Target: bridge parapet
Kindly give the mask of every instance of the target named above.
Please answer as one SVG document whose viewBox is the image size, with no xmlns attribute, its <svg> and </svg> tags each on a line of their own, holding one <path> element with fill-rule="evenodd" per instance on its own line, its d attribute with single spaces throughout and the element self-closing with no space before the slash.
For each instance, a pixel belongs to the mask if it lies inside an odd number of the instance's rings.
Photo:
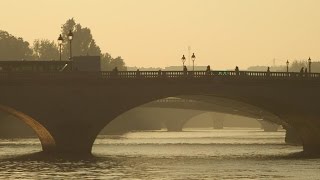
<svg viewBox="0 0 320 180">
<path fill-rule="evenodd" d="M 226 77 L 233 78 L 237 77 L 256 78 L 262 79 L 273 78 L 284 79 L 305 78 L 312 79 L 317 78 L 315 79 L 320 79 L 320 73 L 309 73 L 305 74 L 294 72 L 271 72 L 249 71 L 242 71 L 238 72 L 234 71 L 186 71 L 188 72 L 180 71 L 124 71 L 114 72 L 111 71 L 107 72 L 101 72 L 102 77 L 107 78 L 117 78 L 122 79 L 122 78 L 126 79 L 135 78 L 173 78 L 171 79 L 180 78 L 201 78 L 222 77 Z"/>
<path fill-rule="evenodd" d="M 320 80 L 320 73 L 313 73 L 303 74 L 295 72 L 269 72 L 243 71 L 238 72 L 232 71 L 189 71 L 185 72 L 181 71 L 116 71 L 107 71 L 105 72 L 0 72 L 0 80 L 35 80 L 40 79 L 47 80 L 80 79 L 96 79 L 100 80 L 117 79 L 183 79 L 236 79 L 269 80 L 297 80 L 301 79 L 306 80 Z"/>
</svg>

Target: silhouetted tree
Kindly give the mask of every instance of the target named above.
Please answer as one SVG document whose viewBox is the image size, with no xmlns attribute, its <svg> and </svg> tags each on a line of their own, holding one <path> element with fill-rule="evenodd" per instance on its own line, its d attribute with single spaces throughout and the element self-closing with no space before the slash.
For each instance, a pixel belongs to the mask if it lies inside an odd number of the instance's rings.
<svg viewBox="0 0 320 180">
<path fill-rule="evenodd" d="M 39 60 L 58 60 L 59 58 L 59 51 L 58 46 L 53 42 L 55 41 L 51 41 L 44 39 L 42 40 L 35 40 L 33 44 L 33 47 L 34 59 Z"/>
<path fill-rule="evenodd" d="M 64 38 L 63 51 L 63 56 L 64 60 L 69 58 L 69 53 L 70 43 L 67 36 L 70 30 L 72 30 L 74 37 L 72 41 L 72 52 L 73 56 L 88 55 L 100 55 L 101 51 L 99 47 L 96 43 L 92 36 L 91 31 L 89 28 L 83 28 L 79 23 L 78 25 L 72 17 L 71 19 L 67 20 L 65 24 L 62 27 L 62 37 Z"/>
<path fill-rule="evenodd" d="M 115 67 L 119 68 L 117 69 L 121 71 L 126 71 L 127 69 L 125 65 L 125 63 L 123 59 L 119 56 L 117 58 L 111 59 L 110 63 L 110 67 L 113 69 Z"/>
<path fill-rule="evenodd" d="M 73 18 L 67 20 L 65 24 L 62 27 L 62 33 L 61 33 L 64 40 L 63 47 L 63 51 L 62 55 L 63 59 L 67 59 L 69 58 L 70 48 L 70 43 L 67 36 L 70 30 L 72 30 L 74 36 L 72 42 L 72 55 L 74 56 L 87 55 L 93 55 L 97 56 L 100 55 L 102 62 L 103 70 L 111 70 L 117 67 L 119 71 L 120 70 L 122 71 L 127 70 L 124 60 L 120 57 L 114 58 L 108 53 L 106 53 L 102 54 L 100 49 L 93 38 L 91 31 L 89 28 L 84 28 L 79 24 L 77 24 Z"/>
<path fill-rule="evenodd" d="M 103 66 L 105 66 L 104 70 L 110 71 L 114 69 L 116 66 L 118 70 L 122 71 L 126 71 L 127 69 L 126 65 L 125 67 L 125 63 L 124 61 L 120 56 L 116 58 L 112 58 L 112 56 L 108 53 L 104 53 L 106 54 L 101 54 L 101 58 Z"/>
<path fill-rule="evenodd" d="M 15 60 L 28 59 L 32 59 L 32 51 L 30 47 L 28 42 L 23 40 L 21 37 L 16 37 L 12 35 L 5 31 L 0 30 L 0 60 Z"/>
<path fill-rule="evenodd" d="M 111 67 L 110 64 L 110 63 L 112 59 L 111 55 L 108 53 L 104 53 L 106 54 L 101 54 L 101 59 L 103 67 L 104 66 L 103 70 L 105 71 L 109 71 L 113 69 L 115 67 Z"/>
</svg>

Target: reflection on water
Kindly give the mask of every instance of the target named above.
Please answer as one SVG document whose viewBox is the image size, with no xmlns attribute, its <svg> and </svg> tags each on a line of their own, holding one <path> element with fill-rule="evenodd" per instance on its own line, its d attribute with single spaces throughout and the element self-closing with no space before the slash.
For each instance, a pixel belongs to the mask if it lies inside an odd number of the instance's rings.
<svg viewBox="0 0 320 180">
<path fill-rule="evenodd" d="M 7 179 L 19 178 L 26 179 L 147 179 L 267 179 L 275 178 L 280 179 L 317 179 L 319 175 L 320 160 L 313 158 L 303 158 L 295 154 L 302 151 L 301 147 L 284 145 L 284 132 L 268 133 L 253 129 L 241 130 L 237 129 L 221 130 L 189 130 L 185 132 L 166 132 L 162 131 L 146 132 L 134 132 L 119 136 L 100 136 L 96 141 L 93 150 L 95 157 L 84 160 L 70 160 L 41 158 L 33 156 L 28 156 L 20 159 L 19 155 L 31 154 L 40 151 L 41 147 L 37 139 L 0 140 L 0 178 Z"/>
</svg>

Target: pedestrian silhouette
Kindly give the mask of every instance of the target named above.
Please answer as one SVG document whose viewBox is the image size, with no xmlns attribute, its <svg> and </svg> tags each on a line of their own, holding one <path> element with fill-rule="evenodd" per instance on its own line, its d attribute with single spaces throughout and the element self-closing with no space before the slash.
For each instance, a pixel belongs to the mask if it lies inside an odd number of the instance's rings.
<svg viewBox="0 0 320 180">
<path fill-rule="evenodd" d="M 187 70 L 188 71 L 186 66 L 184 66 L 183 71 L 184 76 L 188 75 L 187 74 Z"/>
<path fill-rule="evenodd" d="M 304 69 L 304 68 L 303 66 L 300 70 L 300 76 L 303 77 Z"/>
<path fill-rule="evenodd" d="M 206 69 L 206 73 L 204 74 L 209 75 L 210 75 L 211 69 L 209 64 Z"/>
<path fill-rule="evenodd" d="M 206 71 L 211 71 L 210 65 L 208 65 Z"/>
<path fill-rule="evenodd" d="M 136 72 L 136 77 L 139 78 L 140 76 L 140 70 L 138 68 Z"/>
<path fill-rule="evenodd" d="M 235 71 L 235 72 L 238 77 L 239 73 L 239 68 L 240 67 L 236 66 Z"/>
<path fill-rule="evenodd" d="M 304 73 L 306 78 L 307 76 L 308 78 L 308 69 L 306 67 Z"/>
<path fill-rule="evenodd" d="M 266 76 L 269 77 L 271 73 L 270 72 L 270 67 L 267 68 Z"/>
<path fill-rule="evenodd" d="M 161 77 L 162 73 L 162 71 L 160 69 L 158 72 L 158 77 Z"/>
<path fill-rule="evenodd" d="M 112 72 L 113 72 L 113 75 L 116 76 L 118 75 L 118 69 L 119 68 L 115 67 Z"/>
</svg>

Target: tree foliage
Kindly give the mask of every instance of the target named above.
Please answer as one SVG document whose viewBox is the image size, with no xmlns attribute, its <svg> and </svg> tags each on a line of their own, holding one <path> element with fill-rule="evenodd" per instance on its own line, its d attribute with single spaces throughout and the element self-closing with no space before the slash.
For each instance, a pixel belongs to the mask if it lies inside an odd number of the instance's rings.
<svg viewBox="0 0 320 180">
<path fill-rule="evenodd" d="M 120 56 L 116 58 L 112 58 L 112 56 L 108 53 L 104 53 L 106 54 L 101 54 L 101 58 L 102 62 L 106 67 L 105 70 L 110 71 L 114 69 L 115 67 L 119 68 L 117 69 L 121 71 L 126 71 L 127 69 L 126 65 L 125 67 L 125 63 L 124 61 Z"/>
<path fill-rule="evenodd" d="M 110 67 L 113 69 L 115 67 L 119 68 L 117 69 L 121 71 L 126 71 L 127 69 L 125 65 L 125 63 L 121 56 L 119 56 L 111 60 L 110 65 Z"/>
<path fill-rule="evenodd" d="M 12 60 L 31 59 L 32 57 L 32 51 L 30 47 L 28 42 L 23 40 L 21 37 L 16 37 L 12 35 L 5 31 L 0 30 L 0 60 Z"/>
<path fill-rule="evenodd" d="M 62 27 L 62 33 L 61 33 L 64 40 L 65 40 L 63 46 L 63 57 L 64 59 L 68 59 L 70 55 L 70 49 L 69 51 L 70 45 L 70 41 L 68 40 L 68 36 L 67 36 L 70 30 L 73 32 L 72 49 L 72 55 L 74 56 L 78 56 L 83 55 L 81 56 L 89 55 L 100 56 L 101 57 L 103 66 L 105 66 L 104 70 L 111 70 L 116 67 L 120 70 L 124 70 L 128 69 L 126 68 L 124 60 L 119 56 L 119 57 L 114 58 L 108 53 L 101 53 L 101 50 L 94 40 L 90 29 L 86 27 L 83 27 L 72 18 L 66 21 L 66 22 Z"/>
<path fill-rule="evenodd" d="M 77 24 L 73 18 L 68 20 L 67 20 L 65 24 L 63 24 L 61 33 L 64 40 L 63 49 L 63 55 L 64 59 L 68 59 L 70 51 L 69 49 L 70 47 L 70 41 L 68 40 L 68 36 L 67 36 L 70 30 L 73 32 L 73 37 L 74 37 L 72 41 L 72 55 L 75 56 L 94 55 L 96 56 L 101 54 L 101 52 L 100 48 L 96 43 L 92 36 L 91 31 L 89 28 L 84 27 L 84 28 L 79 24 Z"/>
<path fill-rule="evenodd" d="M 33 44 L 33 51 L 34 59 L 37 60 L 58 60 L 59 58 L 59 51 L 58 46 L 54 43 L 56 42 L 45 39 L 39 40 L 40 39 L 36 40 L 35 40 Z"/>
<path fill-rule="evenodd" d="M 113 58 L 109 53 L 101 53 L 100 47 L 97 45 L 95 40 L 94 40 L 90 29 L 86 27 L 83 27 L 72 18 L 69 19 L 62 25 L 61 34 L 64 40 L 62 47 L 62 60 L 66 60 L 69 59 L 70 53 L 70 42 L 68 39 L 68 34 L 70 30 L 73 32 L 72 49 L 72 56 L 84 56 L 88 55 L 93 56 L 100 56 L 102 60 L 102 65 L 104 66 L 103 70 L 111 70 L 116 67 L 120 70 L 127 70 L 124 60 L 120 57 Z M 30 60 L 59 60 L 59 48 L 55 42 L 45 39 L 38 39 L 34 41 L 32 48 L 29 47 L 29 43 L 21 38 L 15 37 L 7 32 L 0 30 L 0 60 L 19 60 L 23 59 Z"/>
</svg>

